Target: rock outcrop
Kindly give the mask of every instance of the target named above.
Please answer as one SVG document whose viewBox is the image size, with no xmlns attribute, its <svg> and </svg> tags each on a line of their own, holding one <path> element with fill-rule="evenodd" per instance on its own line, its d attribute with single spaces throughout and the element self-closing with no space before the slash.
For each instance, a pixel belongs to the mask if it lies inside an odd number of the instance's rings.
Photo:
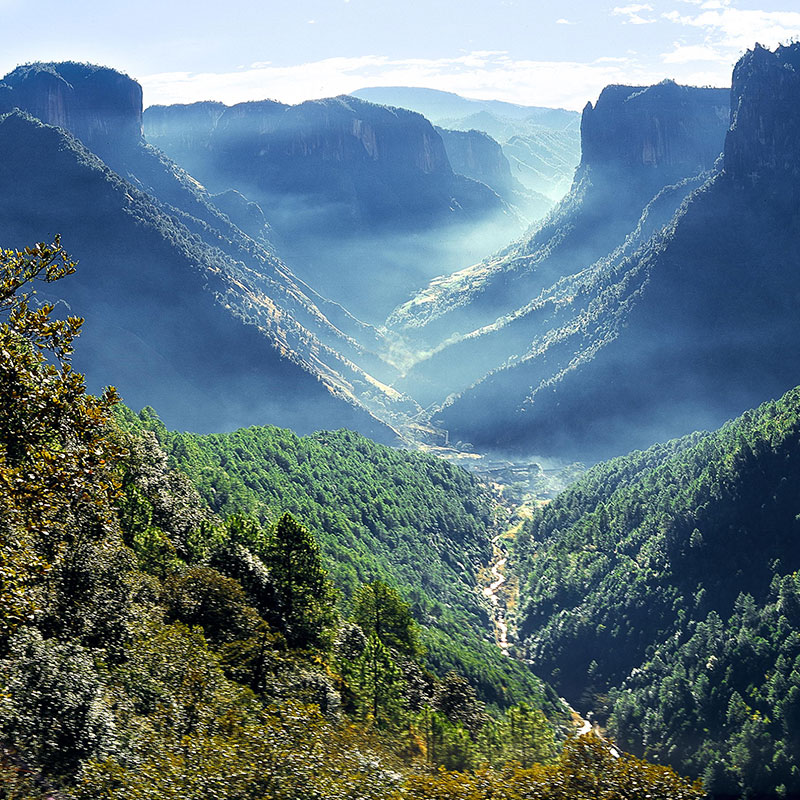
<svg viewBox="0 0 800 800">
<path fill-rule="evenodd" d="M 16 107 L 49 124 L 64 128 L 78 138 L 92 151 L 104 156 L 113 151 L 137 146 L 142 140 L 142 88 L 135 80 L 113 69 L 72 62 L 57 63 L 38 63 L 19 67 L 4 77 L 0 89 L 0 114 Z"/>
<path fill-rule="evenodd" d="M 388 324 L 429 348 L 457 333 L 466 334 L 514 312 L 562 277 L 572 275 L 611 253 L 636 227 L 646 206 L 661 190 L 711 168 L 722 151 L 729 113 L 729 91 L 686 87 L 667 81 L 651 87 L 613 86 L 604 89 L 595 107 L 589 103 L 582 114 L 582 158 L 570 191 L 536 230 L 494 257 L 443 278 L 438 278 L 393 314 Z"/>
<path fill-rule="evenodd" d="M 502 202 L 483 186 L 459 180 L 452 170 L 442 139 L 423 116 L 401 109 L 392 109 L 344 96 L 289 106 L 269 100 L 243 103 L 222 109 L 211 103 L 149 108 L 145 115 L 145 130 L 148 140 L 191 166 L 194 174 L 218 192 L 233 187 L 261 205 L 270 220 L 292 233 L 298 203 L 308 212 L 324 213 L 341 233 L 378 227 L 423 227 L 436 219 L 501 210 Z"/>
<path fill-rule="evenodd" d="M 800 49 L 797 45 L 778 48 L 773 52 L 758 45 L 739 61 L 733 73 L 732 92 L 731 127 L 726 139 L 724 166 L 726 174 L 740 184 L 768 192 L 774 201 L 796 208 L 800 199 L 800 78 Z"/>
<path fill-rule="evenodd" d="M 682 86 L 669 79 L 652 87 L 615 86 L 605 87 L 594 106 L 590 102 L 584 110 L 581 125 L 581 168 L 609 171 L 623 171 L 631 175 L 645 175 L 658 173 L 657 181 L 664 185 L 711 167 L 721 151 L 721 145 L 728 127 L 730 108 L 730 97 L 727 89 L 701 88 Z"/>
</svg>

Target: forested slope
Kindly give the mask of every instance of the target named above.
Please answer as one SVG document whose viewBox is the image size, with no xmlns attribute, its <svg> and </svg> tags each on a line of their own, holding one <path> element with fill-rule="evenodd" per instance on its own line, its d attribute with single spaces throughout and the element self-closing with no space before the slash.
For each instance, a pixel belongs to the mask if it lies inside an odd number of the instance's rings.
<svg viewBox="0 0 800 800">
<path fill-rule="evenodd" d="M 57 245 L 0 252 L 0 665 L 0 794 L 10 800 L 42 800 L 55 797 L 140 799 L 343 798 L 520 798 L 543 793 L 555 800 L 594 798 L 598 791 L 624 793 L 633 800 L 659 795 L 695 800 L 701 793 L 671 772 L 628 757 L 617 759 L 596 739 L 568 743 L 559 756 L 554 730 L 539 709 L 522 703 L 497 716 L 488 715 L 468 681 L 452 672 L 439 678 L 423 669 L 419 631 L 409 607 L 392 587 L 376 579 L 356 590 L 348 620 L 343 618 L 313 535 L 288 513 L 268 527 L 239 514 L 223 520 L 205 505 L 186 477 L 172 470 L 152 431 L 123 431 L 110 416 L 117 399 L 112 389 L 99 399 L 86 394 L 82 376 L 70 368 L 73 344 L 83 322 L 77 317 L 55 320 L 52 306 L 34 303 L 33 287 L 67 276 L 74 268 Z"/>
<path fill-rule="evenodd" d="M 541 686 L 526 667 L 504 658 L 494 644 L 490 615 L 479 593 L 479 571 L 489 563 L 496 505 L 488 491 L 469 473 L 433 456 L 387 448 L 350 431 L 320 432 L 302 438 L 283 428 L 248 428 L 231 433 L 204 436 L 168 431 L 148 409 L 137 418 L 128 413 L 122 418 L 131 426 L 155 430 L 173 466 L 189 476 L 211 509 L 224 517 L 242 511 L 269 525 L 288 511 L 317 531 L 336 586 L 341 590 L 345 609 L 360 585 L 379 578 L 399 588 L 412 604 L 416 618 L 424 625 L 423 634 L 431 667 L 442 673 L 451 668 L 470 678 L 483 700 L 503 706 L 542 692 Z"/>
<path fill-rule="evenodd" d="M 800 503 L 796 489 L 800 475 L 800 388 L 708 434 L 696 435 L 602 464 L 534 516 L 516 541 L 515 568 L 523 581 L 519 634 L 536 669 L 577 703 L 585 703 L 610 720 L 610 729 L 622 745 L 704 776 L 720 795 L 747 790 L 772 796 L 784 789 L 794 796 L 800 793 L 800 752 L 796 726 L 800 693 L 800 584 Z"/>
</svg>

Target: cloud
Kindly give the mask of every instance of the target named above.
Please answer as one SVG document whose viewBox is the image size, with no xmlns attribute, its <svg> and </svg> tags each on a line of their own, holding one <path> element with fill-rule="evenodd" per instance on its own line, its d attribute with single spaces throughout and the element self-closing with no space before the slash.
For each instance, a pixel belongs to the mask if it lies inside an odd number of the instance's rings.
<svg viewBox="0 0 800 800">
<path fill-rule="evenodd" d="M 663 63 L 670 64 L 686 64 L 701 61 L 718 62 L 721 60 L 727 62 L 727 57 L 716 49 L 712 47 L 704 45 L 686 45 L 676 42 L 674 45 L 674 50 L 661 56 Z"/>
<path fill-rule="evenodd" d="M 648 4 L 631 4 L 621 7 L 616 7 L 611 11 L 615 16 L 627 16 L 626 24 L 650 24 L 656 22 L 655 18 L 646 18 L 642 16 L 640 12 L 646 11 L 653 12 L 653 7 Z"/>
<path fill-rule="evenodd" d="M 561 19 L 556 20 L 556 24 L 565 25 L 575 25 L 576 23 L 567 19 L 563 18 L 559 18 Z"/>
<path fill-rule="evenodd" d="M 757 42 L 770 47 L 774 47 L 800 34 L 800 12 L 790 11 L 772 11 L 741 9 L 731 7 L 730 0 L 709 0 L 699 5 L 700 14 L 682 14 L 675 10 L 663 14 L 662 17 L 680 26 L 701 29 L 705 34 L 707 43 L 715 46 L 734 59 L 740 51 L 750 48 Z"/>
<path fill-rule="evenodd" d="M 262 62 L 232 72 L 216 73 L 168 72 L 139 77 L 147 105 L 192 102 L 202 100 L 219 100 L 231 104 L 248 100 L 275 99 L 290 103 L 347 93 L 363 87 L 392 85 L 423 86 L 454 92 L 470 97 L 499 99 L 524 104 L 581 109 L 588 100 L 594 100 L 603 87 L 611 83 L 654 83 L 663 78 L 664 74 L 653 74 L 629 59 L 598 59 L 592 62 L 516 60 L 503 51 L 475 51 L 448 58 L 432 59 L 392 59 L 382 56 L 340 57 L 284 67 Z"/>
</svg>

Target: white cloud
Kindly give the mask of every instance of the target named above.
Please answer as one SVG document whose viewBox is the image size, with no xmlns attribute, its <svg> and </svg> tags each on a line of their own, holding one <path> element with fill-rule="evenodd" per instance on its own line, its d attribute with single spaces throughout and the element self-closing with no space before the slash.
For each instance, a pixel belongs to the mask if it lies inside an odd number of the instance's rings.
<svg viewBox="0 0 800 800">
<path fill-rule="evenodd" d="M 394 85 L 423 86 L 456 92 L 465 96 L 497 99 L 526 104 L 581 109 L 588 100 L 594 100 L 603 87 L 611 83 L 655 83 L 665 76 L 646 71 L 630 59 L 599 59 L 594 62 L 514 60 L 506 52 L 476 51 L 449 58 L 433 59 L 391 59 L 382 56 L 340 57 L 290 66 L 282 66 L 261 62 L 244 69 L 226 73 L 200 73 L 176 72 L 153 74 L 140 77 L 147 105 L 219 99 L 227 104 L 269 98 L 294 103 L 313 98 L 333 96 L 368 86 Z"/>
<path fill-rule="evenodd" d="M 750 48 L 757 42 L 767 46 L 774 47 L 800 34 L 800 12 L 790 11 L 773 11 L 738 9 L 731 7 L 729 2 L 712 0 L 701 5 L 699 14 L 682 14 L 677 11 L 671 11 L 661 15 L 666 19 L 681 26 L 701 29 L 707 37 L 707 41 L 725 50 L 729 56 L 734 56 L 743 50 Z"/>
<path fill-rule="evenodd" d="M 704 45 L 685 45 L 675 42 L 673 51 L 662 54 L 662 62 L 668 64 L 684 64 L 701 61 L 719 62 L 720 60 L 727 61 L 727 57 L 716 49 L 712 47 Z"/>
<path fill-rule="evenodd" d="M 563 18 L 559 18 L 561 19 L 556 20 L 556 24 L 565 25 L 575 25 L 576 23 L 567 19 Z"/>
<path fill-rule="evenodd" d="M 642 16 L 640 12 L 648 11 L 653 12 L 653 7 L 648 4 L 631 4 L 621 7 L 616 7 L 611 11 L 615 16 L 627 16 L 626 24 L 650 24 L 656 22 L 656 18 L 646 18 Z"/>
</svg>

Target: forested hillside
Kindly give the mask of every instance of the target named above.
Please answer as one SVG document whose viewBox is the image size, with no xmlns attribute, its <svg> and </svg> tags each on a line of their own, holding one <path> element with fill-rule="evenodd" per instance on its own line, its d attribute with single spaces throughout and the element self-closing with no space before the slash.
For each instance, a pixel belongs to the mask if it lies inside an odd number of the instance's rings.
<svg viewBox="0 0 800 800">
<path fill-rule="evenodd" d="M 0 793 L 10 800 L 125 798 L 374 798 L 551 797 L 555 800 L 596 797 L 597 791 L 623 793 L 635 800 L 657 793 L 680 799 L 699 798 L 701 793 L 671 772 L 628 757 L 615 758 L 600 741 L 585 738 L 560 747 L 558 729 L 537 707 L 522 702 L 490 716 L 467 680 L 453 672 L 437 676 L 424 668 L 424 644 L 410 607 L 392 586 L 376 578 L 358 586 L 344 611 L 313 534 L 287 512 L 268 525 L 240 513 L 223 518 L 207 506 L 186 477 L 170 468 L 154 434 L 114 422 L 115 391 L 93 398 L 69 363 L 82 319 L 59 320 L 33 296 L 36 287 L 68 276 L 75 268 L 57 244 L 0 252 L 0 731 Z"/>
<path fill-rule="evenodd" d="M 798 717 L 800 710 L 800 503 L 796 489 L 800 475 L 800 388 L 708 434 L 688 437 L 600 465 L 534 515 L 517 538 L 514 567 L 523 582 L 519 631 L 527 654 L 539 672 L 575 703 L 596 710 L 621 745 L 704 778 L 708 788 L 718 795 L 797 796 L 800 792 Z"/>
<path fill-rule="evenodd" d="M 349 609 L 360 585 L 378 578 L 398 588 L 410 603 L 422 629 L 429 667 L 443 674 L 450 668 L 469 678 L 484 701 L 503 707 L 535 695 L 552 712 L 559 713 L 555 697 L 542 695 L 543 687 L 528 669 L 503 657 L 494 644 L 490 614 L 478 591 L 479 573 L 492 557 L 491 538 L 500 509 L 484 487 L 465 471 L 431 455 L 390 449 L 349 431 L 321 432 L 303 438 L 280 428 L 248 428 L 231 433 L 203 436 L 168 431 L 147 409 L 137 418 L 129 412 L 122 414 L 123 425 L 154 430 L 173 467 L 189 476 L 209 507 L 222 517 L 245 512 L 267 527 L 289 511 L 317 532 L 333 579 L 342 594 L 342 608 Z"/>
</svg>

